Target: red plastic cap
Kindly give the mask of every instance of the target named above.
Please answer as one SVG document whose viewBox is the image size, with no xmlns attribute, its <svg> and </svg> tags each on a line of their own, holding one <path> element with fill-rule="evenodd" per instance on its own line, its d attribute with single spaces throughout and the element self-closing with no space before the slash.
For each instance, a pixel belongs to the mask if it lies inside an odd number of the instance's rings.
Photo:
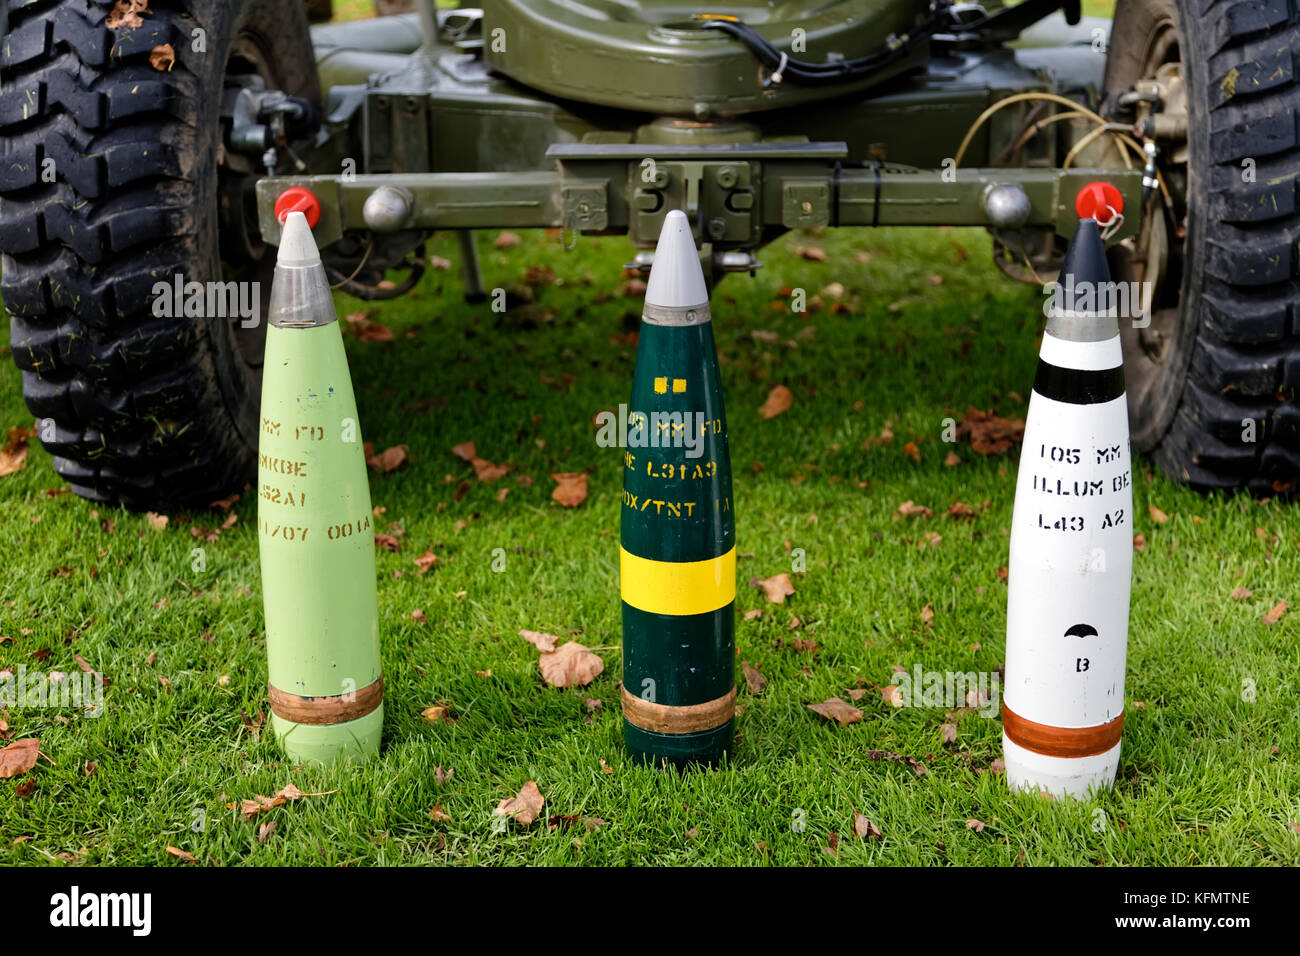
<svg viewBox="0 0 1300 956">
<path fill-rule="evenodd" d="M 1109 182 L 1101 181 L 1093 181 L 1082 188 L 1076 198 L 1076 211 L 1080 219 L 1090 218 L 1096 220 L 1099 226 L 1106 226 L 1123 211 L 1123 197 L 1119 190 Z"/>
<path fill-rule="evenodd" d="M 295 211 L 303 213 L 309 226 L 314 228 L 319 220 L 321 207 L 318 198 L 308 189 L 301 187 L 290 187 L 281 194 L 276 201 L 274 209 L 278 223 L 282 224 L 289 213 Z"/>
</svg>

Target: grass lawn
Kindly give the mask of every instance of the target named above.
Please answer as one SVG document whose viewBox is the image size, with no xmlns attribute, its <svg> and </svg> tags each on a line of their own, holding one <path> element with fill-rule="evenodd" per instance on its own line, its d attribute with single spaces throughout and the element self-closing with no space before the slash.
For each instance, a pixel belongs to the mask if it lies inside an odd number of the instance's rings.
<svg viewBox="0 0 1300 956">
<path fill-rule="evenodd" d="M 759 696 L 741 686 L 735 758 L 725 769 L 682 774 L 637 768 L 624 759 L 618 701 L 620 627 L 617 564 L 621 450 L 595 445 L 592 414 L 627 399 L 635 350 L 622 339 L 639 303 L 621 294 L 624 239 L 587 240 L 566 255 L 557 237 L 535 232 L 505 251 L 479 236 L 488 286 L 522 282 L 529 266 L 555 270 L 528 316 L 463 305 L 457 273 L 432 270 L 412 295 L 377 310 L 394 342 L 347 342 L 365 436 L 380 448 L 406 444 L 409 464 L 372 480 L 373 503 L 404 528 L 401 553 L 377 552 L 382 642 L 387 681 L 384 752 L 366 765 L 330 770 L 290 767 L 242 718 L 265 708 L 266 675 L 253 495 L 233 506 L 240 519 L 206 547 L 206 572 L 192 570 L 193 526 L 216 527 L 220 512 L 173 515 L 165 531 L 151 530 L 144 516 L 43 492 L 61 485 L 45 453 L 34 447 L 23 471 L 0 480 L 0 635 L 0 664 L 77 673 L 76 654 L 111 679 L 102 717 L 45 709 L 8 710 L 9 734 L 40 737 L 44 759 L 25 777 L 0 782 L 0 863 L 169 864 L 169 844 L 211 863 L 1203 864 L 1300 863 L 1297 732 L 1293 692 L 1300 663 L 1294 614 L 1269 627 L 1259 617 L 1293 593 L 1300 522 L 1290 505 L 1200 497 L 1137 464 L 1136 505 L 1146 549 L 1136 555 L 1124 754 L 1115 792 L 1078 805 L 1009 794 L 989 764 L 1000 755 L 1000 721 L 968 715 L 944 744 L 945 709 L 894 709 L 875 691 L 861 697 L 862 721 L 840 728 L 804 707 L 855 687 L 892 684 L 892 667 L 991 672 L 1003 664 L 1006 562 L 1016 462 L 942 442 L 943 420 L 973 406 L 1021 418 L 1034 366 L 1042 296 L 995 273 L 983 232 L 884 230 L 791 236 L 766 250 L 759 278 L 729 277 L 713 297 L 736 480 L 740 611 L 763 608 L 763 617 L 738 624 L 738 653 L 768 679 Z M 588 689 L 547 688 L 519 628 L 542 629 L 596 647 L 608 666 Z M 543 815 L 597 817 L 604 825 L 493 828 L 493 809 L 533 779 L 547 799 Z M 816 290 L 842 282 L 848 312 L 793 315 L 778 292 L 783 285 Z M 743 582 L 792 570 L 791 548 L 806 550 L 807 573 L 791 575 L 798 593 L 778 607 Z M 225 805 L 292 784 L 312 795 L 244 822 Z M 590 498 L 572 510 L 552 503 L 550 473 L 590 470 Z M 0 424 L 28 424 L 15 369 L 0 365 Z M 450 447 L 467 440 L 511 473 L 484 484 Z M 756 412 L 775 383 L 793 389 L 793 408 L 768 421 Z M 916 757 L 929 772 L 864 756 L 871 748 Z M 946 517 L 949 504 L 990 505 L 971 522 Z M 881 838 L 853 838 L 854 812 L 870 817 Z M 934 509 L 933 518 L 895 518 L 907 499 Z M 455 723 L 427 723 L 421 710 L 449 704 Z M 439 235 L 428 251 L 455 261 L 454 239 Z M 440 560 L 423 578 L 412 560 L 430 547 Z M 824 248 L 825 262 L 798 257 L 796 245 Z M 508 555 L 504 573 L 491 570 L 495 548 Z M 256 832 L 268 819 L 278 824 L 263 844 Z M 816 652 L 795 649 L 790 638 L 816 641 Z M 340 295 L 340 316 L 361 307 Z M 435 766 L 455 773 L 439 786 Z M 1170 516 L 1157 526 L 1148 505 Z"/>
</svg>

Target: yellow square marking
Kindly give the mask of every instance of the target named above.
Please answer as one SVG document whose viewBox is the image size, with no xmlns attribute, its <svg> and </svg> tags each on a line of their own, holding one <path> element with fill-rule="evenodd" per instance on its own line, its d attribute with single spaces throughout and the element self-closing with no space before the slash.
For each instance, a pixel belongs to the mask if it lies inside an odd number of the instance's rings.
<svg viewBox="0 0 1300 956">
<path fill-rule="evenodd" d="M 675 378 L 672 384 L 672 389 L 673 393 L 685 393 L 687 389 L 687 384 L 685 379 Z"/>
<path fill-rule="evenodd" d="M 654 380 L 654 390 L 656 394 L 665 394 L 667 391 L 667 377 L 656 377 Z"/>
</svg>

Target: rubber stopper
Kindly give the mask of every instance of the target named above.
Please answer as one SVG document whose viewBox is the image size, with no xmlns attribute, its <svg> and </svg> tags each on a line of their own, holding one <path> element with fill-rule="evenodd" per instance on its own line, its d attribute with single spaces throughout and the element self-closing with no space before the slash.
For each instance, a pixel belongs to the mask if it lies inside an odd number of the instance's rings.
<svg viewBox="0 0 1300 956">
<path fill-rule="evenodd" d="M 1101 226 L 1106 226 L 1123 211 L 1123 197 L 1117 187 L 1107 181 L 1095 181 L 1083 186 L 1076 198 L 1076 211 L 1080 219 L 1094 219 Z"/>
<path fill-rule="evenodd" d="M 320 217 L 321 206 L 317 197 L 308 189 L 301 187 L 289 187 L 277 198 L 274 209 L 278 223 L 283 224 L 289 213 L 295 211 L 303 213 L 309 227 L 314 228 Z"/>
</svg>

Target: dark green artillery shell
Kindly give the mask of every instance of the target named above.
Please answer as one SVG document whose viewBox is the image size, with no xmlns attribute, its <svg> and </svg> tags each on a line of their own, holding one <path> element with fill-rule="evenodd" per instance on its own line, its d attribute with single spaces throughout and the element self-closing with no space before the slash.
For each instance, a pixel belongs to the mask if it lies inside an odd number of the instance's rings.
<svg viewBox="0 0 1300 956">
<path fill-rule="evenodd" d="M 628 694 L 663 706 L 682 707 L 716 701 L 734 690 L 734 599 L 722 606 L 698 609 L 717 589 L 690 587 L 692 576 L 678 574 L 686 563 L 727 557 L 734 569 L 735 529 L 727 435 L 711 321 L 683 328 L 642 323 L 629 413 L 625 454 L 620 544 L 634 559 L 623 559 L 623 683 Z M 625 721 L 625 741 L 634 758 L 655 763 L 714 763 L 731 747 L 733 721 L 687 733 L 658 733 Z M 703 413 L 703 437 L 698 457 L 689 457 L 685 442 L 669 438 L 677 425 L 699 438 L 699 413 Z M 637 565 L 637 574 L 629 575 L 627 561 L 637 559 L 676 564 L 668 567 Z M 654 420 L 655 413 L 679 413 L 681 418 Z M 650 447 L 651 434 L 661 435 L 661 447 Z M 636 428 L 639 413 L 646 416 L 643 429 Z M 727 587 L 734 588 L 734 571 Z"/>
</svg>

